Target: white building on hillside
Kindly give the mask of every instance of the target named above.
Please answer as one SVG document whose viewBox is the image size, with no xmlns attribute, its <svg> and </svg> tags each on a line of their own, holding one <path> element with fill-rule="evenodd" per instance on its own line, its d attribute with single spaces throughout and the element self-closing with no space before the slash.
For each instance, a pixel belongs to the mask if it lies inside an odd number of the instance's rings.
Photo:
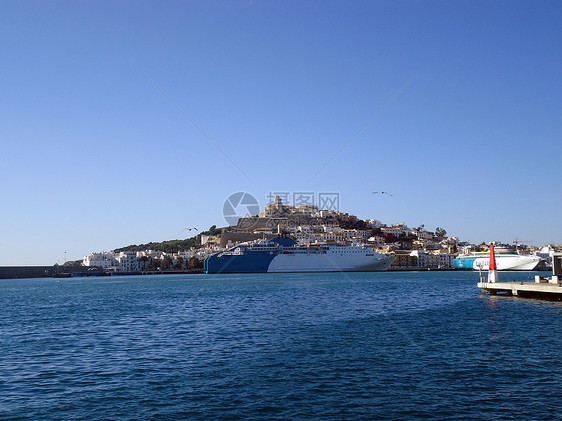
<svg viewBox="0 0 562 421">
<path fill-rule="evenodd" d="M 197 259 L 201 261 L 205 260 L 208 257 L 217 252 L 218 251 L 223 249 L 219 248 L 218 247 L 219 250 L 217 250 L 213 248 L 200 248 L 193 251 L 191 257 Z"/>
<path fill-rule="evenodd" d="M 414 266 L 421 268 L 440 268 L 444 269 L 449 268 L 453 268 L 453 261 L 456 255 L 450 254 L 428 253 L 423 250 L 415 250 L 410 253 L 410 257 L 414 257 L 417 262 Z"/>
<path fill-rule="evenodd" d="M 143 251 L 136 252 L 136 254 L 137 258 L 148 257 L 146 258 L 153 259 L 158 259 L 162 260 L 166 255 L 166 253 L 161 251 L 151 250 L 145 250 Z"/>
<path fill-rule="evenodd" d="M 102 252 L 100 253 L 91 253 L 87 256 L 84 256 L 83 261 L 83 266 L 94 267 L 99 267 L 105 269 L 110 269 L 117 265 L 117 260 L 112 252 Z"/>
<path fill-rule="evenodd" d="M 90 267 L 99 267 L 106 270 L 123 271 L 135 271 L 139 270 L 139 259 L 136 252 L 128 251 L 117 253 L 113 252 L 91 253 L 83 258 L 83 265 Z"/>
<path fill-rule="evenodd" d="M 426 231 L 417 231 L 416 234 L 418 239 L 429 239 L 433 238 L 434 234 Z"/>
<path fill-rule="evenodd" d="M 385 241 L 384 237 L 375 235 L 375 236 L 370 237 L 369 236 L 368 241 L 376 244 L 384 244 L 385 242 Z"/>
<path fill-rule="evenodd" d="M 370 231 L 368 230 L 348 229 L 344 229 L 343 232 L 346 239 L 352 239 L 361 238 L 365 239 L 369 238 Z"/>
<path fill-rule="evenodd" d="M 383 225 L 381 221 L 374 219 L 366 219 L 368 220 L 364 220 L 369 224 L 370 227 L 374 229 L 377 228 L 381 228 Z"/>
<path fill-rule="evenodd" d="M 201 245 L 212 244 L 220 244 L 220 237 L 211 235 L 204 235 L 202 234 L 200 238 L 201 241 Z"/>
<path fill-rule="evenodd" d="M 405 234 L 405 230 L 401 227 L 397 226 L 398 227 L 393 226 L 391 227 L 385 227 L 381 228 L 382 232 L 385 234 L 390 234 L 396 236 L 394 237 L 399 237 L 400 235 Z"/>
<path fill-rule="evenodd" d="M 130 251 L 124 251 L 116 254 L 116 259 L 118 263 L 118 270 L 127 272 L 132 271 L 139 271 L 139 260 L 137 256 L 136 252 Z"/>
</svg>

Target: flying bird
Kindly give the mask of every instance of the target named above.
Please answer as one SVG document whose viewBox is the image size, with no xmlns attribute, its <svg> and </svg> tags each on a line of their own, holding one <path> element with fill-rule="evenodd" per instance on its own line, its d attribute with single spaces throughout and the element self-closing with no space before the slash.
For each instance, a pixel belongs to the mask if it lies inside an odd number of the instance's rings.
<svg viewBox="0 0 562 421">
<path fill-rule="evenodd" d="M 392 197 L 393 195 L 387 192 L 381 191 L 379 192 L 374 192 L 371 194 L 386 194 Z"/>
<path fill-rule="evenodd" d="M 181 231 L 189 230 L 188 231 L 194 230 L 198 231 L 198 229 L 194 227 L 192 228 L 185 228 Z"/>
</svg>

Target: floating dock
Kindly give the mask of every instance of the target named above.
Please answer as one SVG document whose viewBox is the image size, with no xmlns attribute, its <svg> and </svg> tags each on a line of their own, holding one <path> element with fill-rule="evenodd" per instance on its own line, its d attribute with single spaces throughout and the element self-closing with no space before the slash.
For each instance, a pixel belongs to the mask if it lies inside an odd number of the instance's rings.
<svg viewBox="0 0 562 421">
<path fill-rule="evenodd" d="M 562 253 L 551 253 L 552 259 L 553 275 L 549 278 L 537 275 L 534 282 L 481 282 L 476 285 L 481 288 L 483 293 L 494 295 L 501 294 L 533 298 L 540 298 L 558 300 L 562 300 Z"/>
</svg>

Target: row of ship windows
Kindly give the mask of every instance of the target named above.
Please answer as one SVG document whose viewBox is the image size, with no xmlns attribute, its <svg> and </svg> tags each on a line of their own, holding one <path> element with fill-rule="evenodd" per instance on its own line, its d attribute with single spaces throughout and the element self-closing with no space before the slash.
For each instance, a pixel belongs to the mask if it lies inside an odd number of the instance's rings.
<svg viewBox="0 0 562 421">
<path fill-rule="evenodd" d="M 359 251 L 338 251 L 340 252 L 335 252 L 337 255 L 337 253 L 341 254 L 348 253 L 362 253 Z M 370 256 L 369 254 L 368 256 Z"/>
</svg>

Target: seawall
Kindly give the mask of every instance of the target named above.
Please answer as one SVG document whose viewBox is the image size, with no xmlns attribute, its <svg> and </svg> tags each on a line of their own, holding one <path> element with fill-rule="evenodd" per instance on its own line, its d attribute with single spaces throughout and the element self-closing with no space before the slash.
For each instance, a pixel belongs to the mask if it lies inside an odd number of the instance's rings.
<svg viewBox="0 0 562 421">
<path fill-rule="evenodd" d="M 58 274 L 70 274 L 76 276 L 94 276 L 100 274 L 102 270 L 88 271 L 88 268 L 78 266 L 74 267 L 70 266 L 0 266 L 0 279 L 38 278 L 52 277 Z"/>
<path fill-rule="evenodd" d="M 100 268 L 91 268 L 79 266 L 0 266 L 0 279 L 42 278 L 56 277 L 56 275 L 63 277 L 67 277 L 71 276 L 76 277 L 103 276 L 146 275 L 190 274 L 199 273 L 203 273 L 203 269 L 174 270 L 158 271 L 112 272 L 105 272 Z"/>
</svg>

